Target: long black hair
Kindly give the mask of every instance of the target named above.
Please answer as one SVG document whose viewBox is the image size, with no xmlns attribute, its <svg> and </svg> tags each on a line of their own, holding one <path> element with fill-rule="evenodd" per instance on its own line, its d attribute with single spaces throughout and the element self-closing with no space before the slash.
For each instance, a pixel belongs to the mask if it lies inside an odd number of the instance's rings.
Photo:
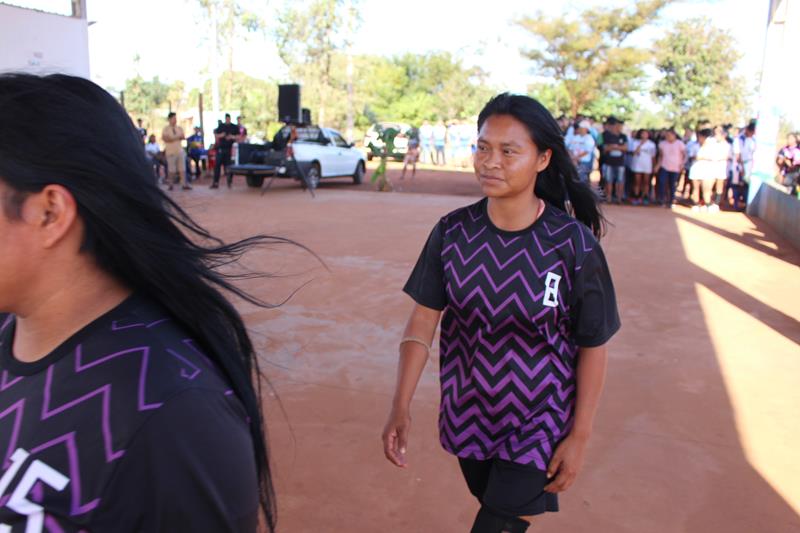
<svg viewBox="0 0 800 533">
<path fill-rule="evenodd" d="M 220 272 L 220 268 L 235 262 L 248 248 L 261 243 L 288 242 L 283 239 L 259 236 L 226 245 L 212 236 L 157 187 L 152 166 L 146 161 L 141 138 L 124 109 L 106 91 L 88 80 L 64 75 L 37 76 L 13 73 L 0 76 L 0 179 L 13 190 L 5 208 L 7 216 L 13 216 L 27 194 L 36 193 L 51 183 L 61 185 L 72 193 L 85 228 L 81 251 L 92 256 L 100 268 L 132 289 L 159 301 L 190 334 L 225 375 L 248 414 L 259 480 L 259 498 L 268 530 L 275 531 L 276 512 L 260 398 L 260 376 L 256 354 L 241 317 L 219 290 L 228 291 L 256 305 L 269 306 L 230 283 L 237 276 Z"/>
<path fill-rule="evenodd" d="M 595 236 L 601 237 L 605 230 L 606 222 L 599 207 L 599 200 L 588 184 L 580 181 L 577 170 L 568 153 L 560 127 L 549 111 L 538 101 L 528 96 L 503 93 L 494 97 L 485 105 L 478 118 L 478 131 L 491 115 L 511 115 L 526 126 L 532 140 L 540 151 L 551 150 L 551 158 L 548 167 L 538 174 L 535 189 L 536 196 L 569 213 L 590 228 Z"/>
</svg>

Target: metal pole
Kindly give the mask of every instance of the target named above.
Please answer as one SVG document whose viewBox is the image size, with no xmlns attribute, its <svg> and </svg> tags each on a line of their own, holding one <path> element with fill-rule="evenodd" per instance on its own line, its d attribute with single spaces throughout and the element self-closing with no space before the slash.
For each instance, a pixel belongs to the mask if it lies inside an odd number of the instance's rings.
<svg viewBox="0 0 800 533">
<path fill-rule="evenodd" d="M 203 104 L 203 95 L 202 91 L 199 95 L 198 105 L 199 111 L 199 122 L 204 142 L 204 146 L 206 146 L 205 140 L 206 138 L 206 132 L 204 127 Z"/>
<path fill-rule="evenodd" d="M 354 67 L 353 64 L 353 53 L 352 38 L 349 37 L 347 43 L 346 57 L 347 57 L 346 73 L 347 85 L 347 101 L 346 130 L 345 135 L 348 142 L 353 142 L 354 114 L 354 97 L 353 74 Z M 352 0 L 347 0 L 345 8 L 346 10 L 346 24 L 348 36 L 352 36 L 354 32 L 353 27 L 353 7 Z"/>
</svg>

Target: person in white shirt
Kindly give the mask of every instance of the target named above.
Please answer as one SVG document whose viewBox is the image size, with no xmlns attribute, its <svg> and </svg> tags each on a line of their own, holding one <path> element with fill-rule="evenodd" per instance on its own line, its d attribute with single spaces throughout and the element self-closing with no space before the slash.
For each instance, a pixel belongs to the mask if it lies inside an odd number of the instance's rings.
<svg viewBox="0 0 800 533">
<path fill-rule="evenodd" d="M 161 179 L 160 174 L 160 169 L 164 167 L 164 177 L 166 180 L 167 174 L 167 169 L 166 160 L 160 146 L 157 141 L 155 134 L 151 134 L 147 143 L 144 148 L 147 159 L 153 164 L 154 172 L 157 181 Z"/>
<path fill-rule="evenodd" d="M 697 139 L 697 134 L 693 132 L 691 135 L 685 132 L 684 141 L 686 145 L 686 159 L 684 167 L 684 177 L 683 184 L 681 188 L 681 194 L 686 199 L 691 199 L 694 193 L 693 186 L 693 182 L 690 177 L 691 168 L 695 161 L 700 147 L 700 144 Z"/>
<path fill-rule="evenodd" d="M 573 161 L 577 167 L 578 175 L 581 181 L 588 184 L 592 167 L 593 155 L 595 147 L 595 140 L 589 132 L 590 125 L 588 121 L 582 120 L 575 129 L 575 133 L 565 139 L 567 147 Z"/>
<path fill-rule="evenodd" d="M 734 170 L 731 177 L 731 183 L 730 187 L 733 192 L 733 199 L 734 209 L 740 209 L 739 202 L 741 201 L 743 205 L 746 202 L 747 192 L 753 167 L 753 161 L 756 148 L 756 141 L 755 137 L 756 127 L 755 123 L 750 123 L 745 129 L 743 134 L 734 140 L 733 145 L 733 160 Z"/>
<path fill-rule="evenodd" d="M 719 212 L 718 202 L 712 196 L 713 187 L 725 179 L 729 147 L 722 128 L 718 126 L 713 133 L 710 129 L 703 129 L 698 134 L 698 141 L 700 145 L 695 161 L 690 170 L 690 179 L 695 182 L 694 188 L 696 192 L 695 204 L 692 209 L 698 211 Z"/>
<path fill-rule="evenodd" d="M 654 142 L 650 138 L 650 132 L 645 129 L 640 129 L 635 135 L 630 145 L 631 159 L 630 166 L 631 170 L 634 174 L 633 187 L 633 205 L 649 204 L 650 196 L 650 185 L 657 152 L 657 148 Z"/>
<path fill-rule="evenodd" d="M 433 133 L 433 126 L 425 119 L 419 129 L 420 152 L 422 163 L 433 163 L 433 158 L 432 150 L 433 146 L 433 141 L 432 137 Z"/>
</svg>

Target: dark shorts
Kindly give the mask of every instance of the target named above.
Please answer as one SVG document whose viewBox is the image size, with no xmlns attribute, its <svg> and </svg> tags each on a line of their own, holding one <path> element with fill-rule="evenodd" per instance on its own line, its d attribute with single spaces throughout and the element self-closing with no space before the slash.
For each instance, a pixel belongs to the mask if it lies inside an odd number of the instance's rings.
<svg viewBox="0 0 800 533">
<path fill-rule="evenodd" d="M 482 505 L 498 515 L 512 517 L 530 516 L 547 512 L 559 512 L 557 494 L 542 491 L 549 481 L 544 472 L 532 465 L 523 465 L 499 459 L 481 460 L 459 458 L 459 464 L 470 491 Z"/>
</svg>

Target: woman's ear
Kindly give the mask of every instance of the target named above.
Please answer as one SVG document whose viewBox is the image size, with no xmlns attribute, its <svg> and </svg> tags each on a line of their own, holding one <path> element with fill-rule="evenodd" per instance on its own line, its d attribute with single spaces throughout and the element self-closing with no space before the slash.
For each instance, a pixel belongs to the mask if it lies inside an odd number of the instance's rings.
<svg viewBox="0 0 800 533">
<path fill-rule="evenodd" d="M 552 155 L 552 151 L 550 148 L 539 154 L 539 159 L 537 165 L 537 173 L 540 173 L 546 169 L 549 165 Z"/>
<path fill-rule="evenodd" d="M 66 188 L 60 185 L 48 185 L 41 191 L 29 197 L 26 207 L 30 209 L 29 213 L 36 222 L 42 247 L 51 248 L 61 241 L 74 230 L 77 222 L 77 207 L 74 197 Z"/>
</svg>

